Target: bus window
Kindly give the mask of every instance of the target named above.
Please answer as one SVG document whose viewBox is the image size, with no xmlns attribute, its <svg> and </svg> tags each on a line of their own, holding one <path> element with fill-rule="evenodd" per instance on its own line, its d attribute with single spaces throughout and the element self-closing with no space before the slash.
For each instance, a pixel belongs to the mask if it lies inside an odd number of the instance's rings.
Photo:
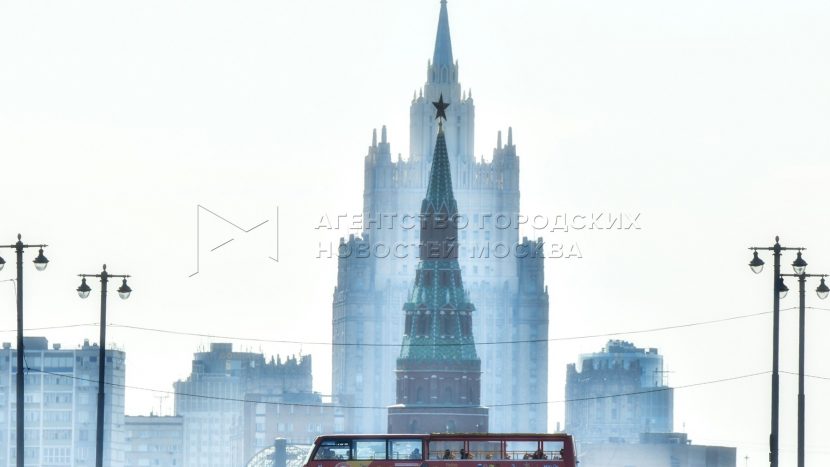
<svg viewBox="0 0 830 467">
<path fill-rule="evenodd" d="M 353 454 L 352 459 L 361 460 L 381 460 L 386 459 L 386 444 L 385 440 L 357 439 L 353 441 Z"/>
<path fill-rule="evenodd" d="M 547 459 L 558 460 L 562 460 L 564 452 L 565 446 L 564 441 L 543 441 L 543 451 L 547 458 Z"/>
<path fill-rule="evenodd" d="M 538 449 L 538 441 L 512 441 L 508 440 L 506 443 L 506 453 L 510 459 L 532 459 L 533 455 Z"/>
<path fill-rule="evenodd" d="M 389 453 L 390 459 L 404 459 L 423 460 L 423 452 L 422 441 L 418 439 L 393 439 L 389 441 Z"/>
<path fill-rule="evenodd" d="M 350 460 L 350 442 L 347 440 L 330 440 L 322 440 L 319 447 L 315 453 L 314 460 Z"/>
<path fill-rule="evenodd" d="M 429 459 L 460 459 L 460 453 L 464 446 L 464 441 L 430 441 L 429 446 Z"/>
<path fill-rule="evenodd" d="M 502 458 L 501 441 L 469 441 L 469 449 L 473 459 L 482 460 L 496 460 Z"/>
</svg>

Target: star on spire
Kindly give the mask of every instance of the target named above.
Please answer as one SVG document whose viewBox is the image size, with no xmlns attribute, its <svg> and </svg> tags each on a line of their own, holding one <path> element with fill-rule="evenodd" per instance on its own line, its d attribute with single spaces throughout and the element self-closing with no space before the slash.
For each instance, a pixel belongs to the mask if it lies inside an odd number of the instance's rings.
<svg viewBox="0 0 830 467">
<path fill-rule="evenodd" d="M 439 101 L 432 103 L 437 110 L 436 119 L 438 119 L 440 125 L 442 119 L 446 120 L 447 118 L 445 110 L 450 104 L 443 101 L 443 93 L 439 97 Z"/>
</svg>

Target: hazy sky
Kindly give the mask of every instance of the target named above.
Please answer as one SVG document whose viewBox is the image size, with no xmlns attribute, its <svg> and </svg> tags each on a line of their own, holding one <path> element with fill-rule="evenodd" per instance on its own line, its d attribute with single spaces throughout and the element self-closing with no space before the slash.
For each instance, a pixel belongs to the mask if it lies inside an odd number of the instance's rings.
<svg viewBox="0 0 830 467">
<path fill-rule="evenodd" d="M 19 231 L 29 243 L 49 242 L 50 267 L 42 274 L 26 266 L 26 327 L 97 322 L 98 300 L 77 298 L 78 273 L 97 273 L 104 261 L 115 274 L 132 274 L 133 296 L 126 302 L 110 297 L 109 318 L 112 323 L 279 340 L 329 342 L 336 259 L 316 258 L 320 246 L 351 232 L 315 230 L 320 216 L 361 212 L 363 161 L 373 128 L 387 124 L 393 153 L 407 153 L 409 100 L 425 81 L 438 15 L 438 1 L 208 2 L 2 2 L 0 8 L 0 244 L 13 243 Z M 749 245 L 770 245 L 777 233 L 785 245 L 807 247 L 808 273 L 830 272 L 825 186 L 830 170 L 830 5 L 826 2 L 719 1 L 669 2 L 451 0 L 448 4 L 453 45 L 463 87 L 472 88 L 476 106 L 476 154 L 489 158 L 499 129 L 512 125 L 521 161 L 522 212 L 532 215 L 587 214 L 606 211 L 640 213 L 641 231 L 522 232 L 580 247 L 582 259 L 547 259 L 552 338 L 599 334 L 713 320 L 771 310 L 771 271 L 755 277 L 747 267 Z M 665 355 L 670 385 L 681 386 L 770 370 L 771 317 L 764 315 L 708 325 L 626 336 L 640 347 L 656 347 Z M 740 463 L 765 464 L 769 429 L 769 375 L 675 390 L 675 431 L 687 431 L 695 443 L 737 446 Z M 108 339 L 127 351 L 127 385 L 165 390 L 189 373 L 192 352 L 212 340 L 112 327 Z M 830 464 L 829 380 L 807 379 L 807 461 L 814 466 Z M 601 350 L 608 337 L 553 342 L 550 346 L 550 401 L 563 400 L 565 367 L 582 353 Z M 235 346 L 269 354 L 312 353 L 315 389 L 330 394 L 330 346 L 236 341 Z M 829 310 L 808 310 L 807 374 L 830 378 Z M 782 375 L 781 465 L 795 464 L 796 376 Z M 782 320 L 782 370 L 797 372 L 797 312 L 789 310 Z M 270 220 L 247 235 L 202 212 L 200 274 L 189 277 L 196 269 L 196 210 L 199 203 L 245 228 Z M 97 327 L 36 332 L 69 348 L 97 335 Z M 0 330 L 15 329 L 13 287 L 0 282 Z M 127 412 L 138 415 L 159 406 L 153 392 L 127 390 Z M 563 403 L 549 403 L 551 429 L 565 417 Z M 809 282 L 808 305 L 830 308 L 815 297 L 816 282 Z M 275 254 L 279 205 L 279 263 L 267 259 Z M 781 306 L 798 305 L 792 292 Z M 5 268 L 0 280 L 13 277 L 13 267 Z M 13 251 L 0 253 L 13 266 Z"/>
</svg>

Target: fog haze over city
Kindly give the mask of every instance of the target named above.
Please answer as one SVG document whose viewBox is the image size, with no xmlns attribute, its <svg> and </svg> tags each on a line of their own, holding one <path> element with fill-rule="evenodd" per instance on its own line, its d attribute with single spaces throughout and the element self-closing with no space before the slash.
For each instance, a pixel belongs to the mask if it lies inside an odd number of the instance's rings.
<svg viewBox="0 0 830 467">
<path fill-rule="evenodd" d="M 363 211 L 363 162 L 374 130 L 386 126 L 393 156 L 409 157 L 409 103 L 426 78 L 427 59 L 432 58 L 438 2 L 147 2 L 131 4 L 90 1 L 70 4 L 3 4 L 0 8 L 0 181 L 0 243 L 46 243 L 51 266 L 40 274 L 29 266 L 33 251 L 26 251 L 25 313 L 27 336 L 45 336 L 69 349 L 98 337 L 98 283 L 91 280 L 93 299 L 77 298 L 78 274 L 98 272 L 104 262 L 113 274 L 129 274 L 133 294 L 128 301 L 109 299 L 107 340 L 126 352 L 126 414 L 173 413 L 172 382 L 189 376 L 193 353 L 219 341 L 269 356 L 311 354 L 315 391 L 332 392 L 332 294 L 337 278 L 338 239 L 362 232 L 343 223 L 335 228 L 320 219 L 352 219 Z M 510 126 L 521 162 L 521 212 L 547 221 L 544 229 L 522 224 L 518 235 L 546 240 L 545 270 L 550 303 L 548 404 L 548 430 L 564 426 L 565 368 L 585 353 L 599 352 L 610 339 L 624 339 L 663 354 L 668 385 L 674 387 L 674 431 L 686 432 L 695 443 L 736 447 L 739 465 L 766 465 L 770 424 L 772 256 L 762 253 L 768 269 L 758 276 L 749 271 L 750 246 L 771 246 L 777 234 L 785 246 L 803 246 L 809 273 L 830 273 L 829 221 L 825 214 L 830 114 L 830 6 L 822 2 L 697 2 L 693 4 L 450 0 L 452 47 L 464 91 L 471 90 L 476 109 L 475 156 L 490 160 L 500 130 L 505 141 Z M 807 281 L 807 460 L 812 466 L 830 462 L 827 394 L 830 374 L 824 330 L 830 329 L 830 304 L 815 297 L 816 281 Z M 781 465 L 794 465 L 796 445 L 797 299 L 795 279 L 789 278 L 790 293 L 781 303 Z M 603 214 L 636 221 L 636 228 L 552 230 L 553 220 Z M 12 282 L 0 283 L 0 327 L 3 342 L 15 342 L 15 294 Z M 13 251 L 2 250 L 6 265 L 0 280 L 14 278 Z M 566 259 L 552 244 L 580 253 Z M 795 255 L 782 258 L 786 274 Z"/>
</svg>

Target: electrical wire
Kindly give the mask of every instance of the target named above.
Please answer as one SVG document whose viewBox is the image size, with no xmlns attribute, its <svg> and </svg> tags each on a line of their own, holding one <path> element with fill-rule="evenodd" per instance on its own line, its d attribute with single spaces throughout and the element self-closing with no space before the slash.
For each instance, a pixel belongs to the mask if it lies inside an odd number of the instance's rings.
<svg viewBox="0 0 830 467">
<path fill-rule="evenodd" d="M 49 330 L 64 329 L 72 328 L 97 326 L 100 324 L 96 322 L 90 323 L 80 323 L 59 325 L 39 327 L 24 328 L 24 332 L 37 331 Z M 4 330 L 0 330 L 0 333 L 8 333 L 17 332 L 17 329 L 8 329 Z"/>
<path fill-rule="evenodd" d="M 459 343 L 409 344 L 409 347 L 444 347 L 477 346 L 516 344 L 530 344 L 548 342 L 558 342 L 588 339 L 602 337 L 610 337 L 657 332 L 715 324 L 767 315 L 773 313 L 770 311 L 733 316 L 711 320 L 633 330 L 560 337 L 554 337 L 546 339 L 532 339 L 470 342 Z M 401 343 L 373 343 L 309 341 L 236 336 L 150 327 L 127 324 L 109 323 L 108 328 L 118 328 L 183 336 L 239 341 L 281 344 L 304 345 L 316 345 L 338 347 L 400 347 Z M 37 331 L 99 326 L 99 323 L 91 322 L 39 327 L 33 328 L 25 328 L 24 331 Z M 16 329 L 0 330 L 0 333 L 16 332 Z M 781 311 L 793 310 L 798 307 L 782 308 Z"/>
<path fill-rule="evenodd" d="M 495 404 L 489 404 L 488 407 L 508 407 L 544 405 L 597 400 L 662 392 L 710 385 L 751 378 L 762 375 L 771 374 L 770 370 L 742 375 L 670 387 L 660 387 L 629 392 L 606 395 L 567 399 L 530 402 Z M 317 408 L 354 409 L 381 409 L 386 410 L 388 406 L 356 406 L 332 404 L 315 404 L 284 402 L 263 401 L 187 393 L 113 383 L 104 381 L 104 385 L 123 388 L 178 396 L 231 402 L 250 403 Z M 99 380 L 43 370 L 26 368 L 27 370 L 95 384 L 99 384 Z M 443 409 L 457 408 L 457 406 L 431 406 L 430 408 Z"/>
<path fill-rule="evenodd" d="M 740 315 L 711 320 L 635 330 L 561 337 L 556 337 L 544 339 L 505 340 L 501 341 L 485 341 L 461 343 L 409 344 L 410 347 L 430 346 L 444 347 L 502 345 L 509 344 L 525 344 L 579 340 L 601 337 L 610 337 L 663 331 L 714 324 L 766 315 L 773 313 L 768 311 L 750 314 Z M 112 323 L 109 327 L 203 338 L 258 342 L 265 343 L 311 345 L 321 345 L 337 347 L 400 347 L 401 343 L 347 343 L 258 338 L 254 337 L 236 336 L 195 332 L 156 328 L 126 324 Z M 783 311 L 796 308 L 784 308 Z"/>
<path fill-rule="evenodd" d="M 805 377 L 815 379 L 826 380 L 830 381 L 830 377 L 821 376 L 815 375 L 804 374 Z M 794 372 L 779 370 L 779 373 L 796 376 L 799 374 L 796 372 Z"/>
</svg>

